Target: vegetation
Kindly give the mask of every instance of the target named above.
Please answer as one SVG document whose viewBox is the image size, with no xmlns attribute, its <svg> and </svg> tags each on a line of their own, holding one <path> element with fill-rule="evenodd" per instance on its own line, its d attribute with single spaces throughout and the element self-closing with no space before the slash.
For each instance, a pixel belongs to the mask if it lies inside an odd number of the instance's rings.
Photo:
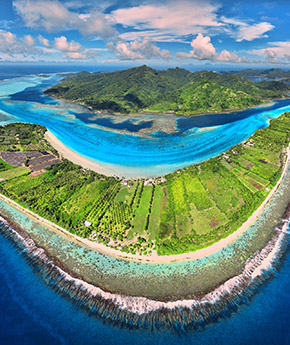
<svg viewBox="0 0 290 345">
<path fill-rule="evenodd" d="M 213 112 L 219 112 L 232 109 L 239 109 L 261 104 L 267 99 L 281 97 L 289 91 L 290 85 L 275 81 L 257 83 L 236 75 L 222 75 L 217 73 L 205 71 L 192 73 L 184 69 L 177 68 L 159 71 L 145 66 L 120 71 L 108 73 L 97 73 L 81 72 L 63 79 L 60 83 L 47 90 L 47 94 L 82 104 L 94 110 L 105 110 L 116 113 L 130 113 L 144 110 L 158 112 L 174 112 L 180 114 L 189 114 Z"/>
<path fill-rule="evenodd" d="M 39 175 L 28 174 L 27 167 L 14 167 L 0 160 L 0 177 L 5 176 L 0 185 L 0 192 L 43 217 L 50 220 L 76 234 L 130 253 L 150 254 L 156 249 L 159 255 L 177 254 L 196 250 L 210 245 L 238 229 L 260 205 L 280 178 L 286 157 L 286 148 L 290 141 L 290 113 L 286 113 L 276 119 L 272 120 L 269 127 L 258 130 L 247 142 L 240 144 L 223 154 L 200 164 L 192 166 L 153 180 L 119 180 L 112 177 L 106 177 L 85 169 L 66 160 L 46 168 L 45 172 Z M 43 127 L 20 124 L 28 130 L 44 133 Z M 30 146 L 25 137 L 23 147 L 21 138 L 17 144 L 20 149 Z M 0 129 L 10 131 L 15 124 Z M 41 145 L 49 145 L 40 138 Z"/>
<path fill-rule="evenodd" d="M 6 170 L 8 171 L 4 171 L 0 172 L 0 178 L 7 180 L 13 179 L 20 176 L 28 174 L 31 171 L 28 168 L 24 167 L 17 167 L 17 168 Z"/>
<path fill-rule="evenodd" d="M 15 123 L 0 127 L 0 152 L 13 152 L 40 151 L 48 149 L 56 154 L 56 151 L 48 144 L 44 138 L 44 133 L 46 132 L 46 128 L 42 126 L 34 124 L 29 125 L 21 123 Z"/>
</svg>

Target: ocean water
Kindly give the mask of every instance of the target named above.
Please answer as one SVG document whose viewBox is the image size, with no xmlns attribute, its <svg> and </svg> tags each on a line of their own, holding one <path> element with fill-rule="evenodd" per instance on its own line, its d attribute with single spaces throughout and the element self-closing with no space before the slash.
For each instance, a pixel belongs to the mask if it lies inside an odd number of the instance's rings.
<svg viewBox="0 0 290 345">
<path fill-rule="evenodd" d="M 172 130 L 167 134 L 162 131 L 162 126 L 158 128 L 154 125 L 154 116 L 148 114 L 148 120 L 143 116 L 120 120 L 120 117 L 97 115 L 80 106 L 70 103 L 56 100 L 45 95 L 43 91 L 60 80 L 60 76 L 52 74 L 47 78 L 36 76 L 25 76 L 0 82 L 0 124 L 18 121 L 23 122 L 37 123 L 45 126 L 59 139 L 72 150 L 93 161 L 102 165 L 112 174 L 129 177 L 145 177 L 160 176 L 178 169 L 210 158 L 247 139 L 256 129 L 266 127 L 270 119 L 290 110 L 290 99 L 280 101 L 269 107 L 263 107 L 227 114 L 219 114 L 186 118 L 168 115 L 166 121 L 171 123 Z"/>
</svg>

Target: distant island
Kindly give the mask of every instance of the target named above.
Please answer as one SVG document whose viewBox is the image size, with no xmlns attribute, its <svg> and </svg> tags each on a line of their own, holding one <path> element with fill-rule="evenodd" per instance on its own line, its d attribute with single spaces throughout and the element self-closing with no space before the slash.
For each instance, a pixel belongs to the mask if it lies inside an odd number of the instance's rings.
<svg viewBox="0 0 290 345">
<path fill-rule="evenodd" d="M 264 79 L 269 81 L 270 80 L 276 81 L 277 80 L 282 80 L 288 82 L 290 81 L 290 72 L 280 68 L 274 68 L 270 69 L 247 69 L 235 71 L 224 71 L 220 73 L 223 75 L 236 75 L 241 77 L 250 78 L 259 78 Z"/>
<path fill-rule="evenodd" d="M 123 179 L 105 176 L 84 168 L 60 157 L 47 140 L 45 127 L 37 125 L 18 123 L 0 127 L 0 192 L 23 207 L 81 237 L 91 240 L 91 243 L 102 244 L 131 255 L 142 255 L 147 260 L 153 257 L 181 254 L 196 251 L 210 246 L 238 230 L 243 232 L 256 215 L 260 214 L 257 210 L 275 191 L 284 172 L 290 138 L 290 113 L 286 113 L 278 118 L 272 120 L 269 127 L 258 130 L 247 141 L 236 146 L 219 156 L 197 165 L 193 165 L 162 177 L 151 179 Z"/>
<path fill-rule="evenodd" d="M 100 72 L 94 73 L 82 72 L 67 76 L 58 84 L 51 87 L 45 91 L 48 95 L 78 103 L 85 106 L 94 111 L 107 111 L 113 113 L 129 114 L 145 111 L 163 113 L 172 113 L 182 115 L 205 113 L 215 113 L 233 110 L 238 110 L 262 104 L 272 99 L 283 98 L 289 93 L 290 85 L 279 81 L 269 81 L 255 82 L 245 78 L 247 72 L 243 76 L 225 73 L 221 74 L 208 71 L 192 72 L 179 68 L 163 70 L 156 70 L 146 66 L 113 72 Z"/>
</svg>

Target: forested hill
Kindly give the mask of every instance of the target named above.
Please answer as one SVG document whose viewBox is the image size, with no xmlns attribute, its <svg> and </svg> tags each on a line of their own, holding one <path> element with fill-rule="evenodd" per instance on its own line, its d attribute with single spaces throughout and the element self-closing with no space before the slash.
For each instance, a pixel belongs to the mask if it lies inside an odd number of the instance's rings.
<svg viewBox="0 0 290 345">
<path fill-rule="evenodd" d="M 260 104 L 269 99 L 282 97 L 289 92 L 290 86 L 281 82 L 254 82 L 236 75 L 222 75 L 217 73 L 205 71 L 192 73 L 184 69 L 179 68 L 164 70 L 156 70 L 146 66 L 142 66 L 125 70 L 107 73 L 97 73 L 81 72 L 63 79 L 60 83 L 48 89 L 46 93 L 53 96 L 77 102 L 95 110 L 106 110 L 121 113 L 133 113 L 143 110 L 159 112 L 174 112 L 180 114 L 186 114 L 218 112 L 235 109 L 240 109 Z"/>
</svg>

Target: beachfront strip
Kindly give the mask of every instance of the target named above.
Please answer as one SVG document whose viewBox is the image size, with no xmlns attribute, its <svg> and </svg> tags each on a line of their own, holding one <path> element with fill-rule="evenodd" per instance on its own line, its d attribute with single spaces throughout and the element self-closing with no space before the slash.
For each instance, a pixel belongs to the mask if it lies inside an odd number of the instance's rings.
<svg viewBox="0 0 290 345">
<path fill-rule="evenodd" d="M 23 206 L 75 234 L 120 250 L 129 253 L 147 255 L 170 255 L 191 252 L 207 247 L 228 236 L 242 226 L 263 202 L 280 179 L 286 159 L 286 152 L 290 139 L 290 112 L 272 121 L 269 127 L 257 131 L 251 138 L 219 156 L 197 165 L 193 165 L 156 179 L 120 179 L 104 176 L 63 159 L 60 163 L 47 166 L 36 173 L 24 167 L 30 163 L 25 161 L 22 166 L 14 166 L 5 161 L 6 152 L 39 152 L 44 151 L 52 155 L 58 155 L 44 138 L 45 128 L 37 125 L 21 124 L 11 124 L 1 128 L 1 135 L 10 139 L 0 142 L 0 150 L 2 157 L 0 163 L 1 193 Z M 27 134 L 23 140 L 23 130 Z M 35 134 L 40 137 L 35 141 Z"/>
</svg>

